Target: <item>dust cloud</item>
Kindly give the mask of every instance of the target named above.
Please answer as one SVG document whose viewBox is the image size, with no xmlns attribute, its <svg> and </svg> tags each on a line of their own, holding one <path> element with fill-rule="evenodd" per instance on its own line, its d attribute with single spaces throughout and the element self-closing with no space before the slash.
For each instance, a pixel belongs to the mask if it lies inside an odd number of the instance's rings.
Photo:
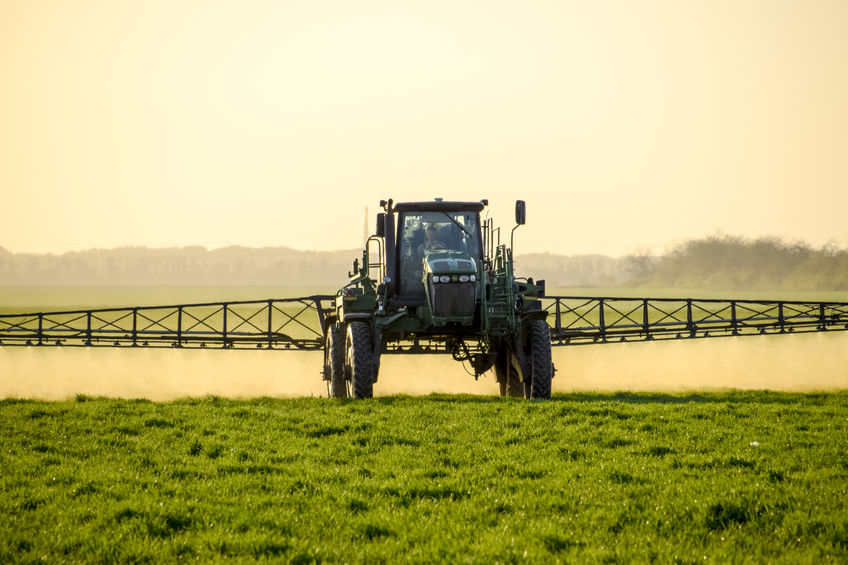
<svg viewBox="0 0 848 565">
<path fill-rule="evenodd" d="M 765 389 L 777 391 L 824 391 L 848 388 L 848 332 L 785 335 L 733 337 L 705 339 L 641 342 L 554 348 L 554 361 L 558 371 L 553 384 L 553 392 L 592 391 L 647 391 L 680 392 L 731 389 Z"/>
<path fill-rule="evenodd" d="M 294 396 L 319 396 L 327 393 L 319 372 L 324 359 L 320 352 L 144 349 L 109 349 L 30 347 L 28 348 L 0 348 L 0 397 L 35 398 L 49 400 L 67 399 L 78 394 L 127 398 L 145 398 L 156 401 L 211 395 L 238 398 L 265 396 L 283 397 Z"/>
<path fill-rule="evenodd" d="M 33 398 L 61 401 L 79 394 L 164 401 L 182 397 L 214 395 L 232 398 L 326 396 L 326 386 L 320 375 L 323 359 L 321 352 L 144 349 L 30 348 L 0 347 L 0 397 Z M 676 392 L 734 389 L 767 389 L 781 392 L 848 389 L 848 331 L 829 334 L 790 335 L 565 347 L 554 348 L 554 361 L 558 371 L 553 383 L 554 392 L 599 391 L 653 391 Z M 375 397 L 396 394 L 461 393 L 496 396 L 499 387 L 490 372 L 476 381 L 447 356 L 387 356 L 383 357 L 379 381 L 374 386 Z"/>
<path fill-rule="evenodd" d="M 492 372 L 482 375 L 477 381 L 465 371 L 462 364 L 452 360 L 449 355 L 387 355 L 382 359 L 379 379 L 374 388 L 374 395 L 409 394 L 416 395 L 436 393 L 495 395 L 499 393 L 498 385 Z"/>
</svg>

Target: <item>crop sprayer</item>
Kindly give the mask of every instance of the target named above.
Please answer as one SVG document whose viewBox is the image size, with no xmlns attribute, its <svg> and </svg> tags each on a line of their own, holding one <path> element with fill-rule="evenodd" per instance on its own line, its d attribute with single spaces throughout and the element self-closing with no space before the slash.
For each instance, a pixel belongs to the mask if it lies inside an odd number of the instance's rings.
<svg viewBox="0 0 848 565">
<path fill-rule="evenodd" d="M 97 309 L 0 315 L 0 346 L 155 347 L 314 351 L 324 349 L 322 374 L 330 397 L 371 398 L 383 354 L 448 354 L 468 367 L 475 378 L 493 369 L 502 395 L 549 399 L 554 370 L 551 346 L 848 330 L 848 302 L 773 301 L 753 300 L 546 296 L 544 281 L 514 276 L 512 234 L 526 219 L 525 203 L 517 200 L 509 245 L 501 241 L 501 231 L 490 219 L 480 220 L 488 201 L 459 202 L 438 200 L 419 202 L 381 201 L 374 234 L 368 238 L 361 257 L 354 260 L 348 282 L 334 295 L 317 295 L 292 298 Z"/>
</svg>

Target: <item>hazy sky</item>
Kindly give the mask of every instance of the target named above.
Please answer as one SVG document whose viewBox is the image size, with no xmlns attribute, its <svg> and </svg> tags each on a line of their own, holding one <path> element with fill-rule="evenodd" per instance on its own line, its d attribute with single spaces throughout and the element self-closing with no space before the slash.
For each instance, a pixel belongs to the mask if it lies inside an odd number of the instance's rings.
<svg viewBox="0 0 848 565">
<path fill-rule="evenodd" d="M 354 248 L 361 244 L 366 205 L 374 215 L 379 199 L 490 199 L 490 212 L 502 225 L 510 224 L 515 197 L 528 202 L 528 225 L 515 234 L 518 251 L 621 254 L 648 248 L 660 253 L 670 244 L 722 231 L 746 236 L 783 235 L 815 244 L 848 242 L 848 0 L 791 0 L 475 2 L 267 1 L 74 1 L 0 0 L 0 245 L 14 251 L 59 251 L 127 245 L 284 245 L 304 249 Z"/>
</svg>

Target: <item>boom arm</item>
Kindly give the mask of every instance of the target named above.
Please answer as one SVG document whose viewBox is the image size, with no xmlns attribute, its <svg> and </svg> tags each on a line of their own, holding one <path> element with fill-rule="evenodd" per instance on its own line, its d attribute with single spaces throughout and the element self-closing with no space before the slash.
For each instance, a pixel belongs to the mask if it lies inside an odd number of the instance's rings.
<svg viewBox="0 0 848 565">
<path fill-rule="evenodd" d="M 639 299 L 602 297 L 595 298 L 574 297 L 549 297 L 544 306 L 553 316 L 551 332 L 554 345 L 564 345 L 618 341 L 695 338 L 838 330 L 848 330 L 848 302 L 766 301 L 744 300 L 644 298 Z"/>
<path fill-rule="evenodd" d="M 325 316 L 333 310 L 334 296 L 314 295 L 297 298 L 49 312 L 0 315 L 0 346 L 171 347 L 206 348 L 318 350 L 324 345 Z M 553 296 L 540 299 L 548 315 L 552 345 L 557 346 L 637 341 L 848 330 L 848 302 L 772 301 L 700 299 L 586 297 Z M 430 348 L 418 341 L 385 344 L 389 353 L 444 352 L 444 346 L 434 342 Z"/>
</svg>

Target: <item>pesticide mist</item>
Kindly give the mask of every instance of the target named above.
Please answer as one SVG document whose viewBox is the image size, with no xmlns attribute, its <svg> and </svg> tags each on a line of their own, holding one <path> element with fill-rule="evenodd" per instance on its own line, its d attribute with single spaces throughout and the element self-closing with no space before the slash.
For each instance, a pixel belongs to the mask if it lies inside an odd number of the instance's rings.
<svg viewBox="0 0 848 565">
<path fill-rule="evenodd" d="M 181 397 L 214 395 L 234 398 L 326 396 L 326 387 L 320 376 L 323 358 L 319 352 L 206 350 L 0 347 L 0 397 L 34 398 L 50 400 L 66 399 L 79 394 L 163 401 Z M 555 347 L 553 353 L 557 372 L 553 382 L 553 392 L 592 391 L 655 391 L 676 392 L 733 389 L 764 389 L 784 391 L 836 390 L 848 388 L 848 331 L 829 334 L 766 336 L 701 340 Z M 374 386 L 375 395 L 407 394 L 422 395 L 434 392 L 497 395 L 498 387 L 491 372 L 476 380 L 447 356 L 383 356 L 379 381 Z"/>
</svg>

